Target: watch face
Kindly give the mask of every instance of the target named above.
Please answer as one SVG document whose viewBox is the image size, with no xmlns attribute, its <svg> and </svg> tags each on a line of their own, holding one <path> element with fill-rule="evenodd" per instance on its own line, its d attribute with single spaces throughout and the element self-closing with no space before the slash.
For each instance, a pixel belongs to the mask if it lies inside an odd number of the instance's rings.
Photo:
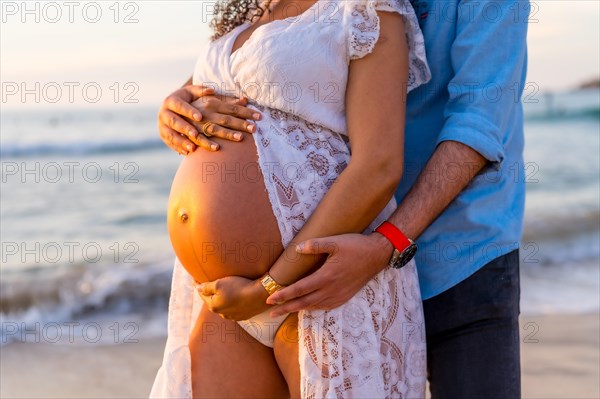
<svg viewBox="0 0 600 399">
<path fill-rule="evenodd" d="M 395 249 L 394 254 L 390 262 L 391 267 L 399 269 L 408 263 L 414 256 L 417 250 L 417 247 L 415 243 L 411 241 L 411 244 L 401 253 Z"/>
</svg>

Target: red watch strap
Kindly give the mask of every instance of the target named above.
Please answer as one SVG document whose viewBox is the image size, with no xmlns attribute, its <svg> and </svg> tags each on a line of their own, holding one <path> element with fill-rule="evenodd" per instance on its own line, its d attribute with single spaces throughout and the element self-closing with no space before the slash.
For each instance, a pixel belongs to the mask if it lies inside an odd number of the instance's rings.
<svg viewBox="0 0 600 399">
<path fill-rule="evenodd" d="M 395 226 L 392 223 L 385 221 L 377 227 L 375 231 L 380 233 L 386 237 L 393 245 L 397 250 L 401 252 L 405 250 L 411 243 L 407 237 Z"/>
</svg>

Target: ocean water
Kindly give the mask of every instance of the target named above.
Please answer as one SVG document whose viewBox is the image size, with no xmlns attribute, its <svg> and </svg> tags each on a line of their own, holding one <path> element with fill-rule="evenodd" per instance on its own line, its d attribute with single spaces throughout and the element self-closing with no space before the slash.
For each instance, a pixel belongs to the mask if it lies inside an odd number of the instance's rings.
<svg viewBox="0 0 600 399">
<path fill-rule="evenodd" d="M 132 342 L 146 336 L 164 336 L 173 256 L 166 227 L 166 209 L 170 184 L 181 158 L 162 144 L 156 132 L 156 109 L 127 109 L 48 111 L 2 111 L 0 130 L 1 186 L 0 345 L 16 341 L 35 341 L 106 344 Z M 525 104 L 527 200 L 524 236 L 521 245 L 522 301 L 521 308 L 523 313 L 580 313 L 600 310 L 600 91 L 587 90 L 540 97 Z"/>
</svg>

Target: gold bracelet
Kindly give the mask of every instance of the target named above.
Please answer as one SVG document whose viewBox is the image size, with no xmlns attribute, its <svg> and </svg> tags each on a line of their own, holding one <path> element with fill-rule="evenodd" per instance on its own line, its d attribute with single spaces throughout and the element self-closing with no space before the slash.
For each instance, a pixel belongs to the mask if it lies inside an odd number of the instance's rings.
<svg viewBox="0 0 600 399">
<path fill-rule="evenodd" d="M 260 281 L 262 285 L 265 289 L 269 295 L 271 295 L 284 287 L 276 282 L 271 276 L 268 272 L 266 274 L 261 277 Z"/>
</svg>

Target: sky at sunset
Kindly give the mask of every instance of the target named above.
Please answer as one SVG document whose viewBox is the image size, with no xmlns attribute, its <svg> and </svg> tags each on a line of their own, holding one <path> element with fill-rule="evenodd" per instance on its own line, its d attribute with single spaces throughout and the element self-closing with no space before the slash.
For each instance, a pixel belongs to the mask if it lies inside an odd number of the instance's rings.
<svg viewBox="0 0 600 399">
<path fill-rule="evenodd" d="M 29 2 L 25 11 L 21 1 L 1 1 L 2 19 L 0 34 L 0 68 L 3 91 L 2 105 L 8 108 L 30 106 L 33 100 L 22 103 L 17 95 L 7 95 L 6 91 L 52 83 L 61 87 L 64 91 L 61 102 L 68 101 L 66 93 L 73 86 L 74 104 L 78 104 L 84 86 L 91 83 L 107 93 L 139 99 L 139 104 L 156 105 L 191 75 L 198 50 L 209 37 L 210 2 L 190 0 L 186 1 L 168 1 L 164 1 Z M 566 1 L 544 0 L 534 2 L 536 22 L 531 22 L 529 30 L 529 63 L 528 82 L 535 82 L 542 91 L 567 89 L 599 76 L 599 34 L 600 1 Z"/>
</svg>

